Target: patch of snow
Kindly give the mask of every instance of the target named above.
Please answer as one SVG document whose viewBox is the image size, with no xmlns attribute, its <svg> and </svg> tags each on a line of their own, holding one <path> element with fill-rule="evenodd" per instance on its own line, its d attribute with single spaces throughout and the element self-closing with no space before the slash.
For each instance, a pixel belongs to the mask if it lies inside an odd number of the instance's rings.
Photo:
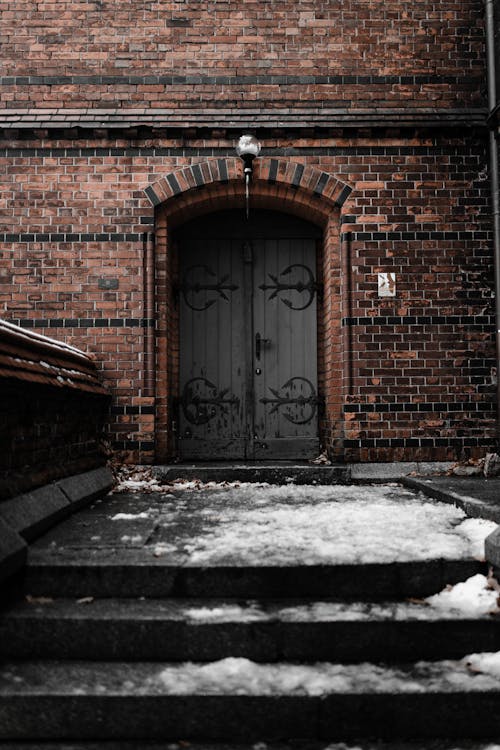
<svg viewBox="0 0 500 750">
<path fill-rule="evenodd" d="M 271 621 L 278 621 L 299 623 L 316 622 L 404 621 L 415 620 L 427 621 L 485 617 L 491 613 L 499 613 L 496 603 L 497 594 L 487 587 L 487 579 L 481 575 L 476 575 L 465 582 L 446 589 L 440 593 L 418 602 L 337 602 L 321 601 L 291 606 L 280 606 L 272 605 L 264 607 L 259 602 L 251 601 L 241 604 L 216 604 L 212 606 L 193 607 L 183 610 L 183 616 L 200 623 L 217 623 L 230 622 L 245 623 Z"/>
<path fill-rule="evenodd" d="M 393 609 L 391 605 L 381 605 L 358 602 L 341 603 L 337 602 L 315 602 L 310 604 L 284 608 L 279 610 L 279 619 L 290 622 L 328 622 L 337 620 L 348 621 L 356 621 L 372 619 L 390 619 Z"/>
<path fill-rule="evenodd" d="M 341 603 L 337 602 L 315 602 L 311 604 L 271 609 L 266 611 L 257 602 L 249 602 L 245 606 L 236 604 L 225 604 L 211 607 L 207 606 L 187 609 L 182 613 L 186 616 L 197 621 L 205 623 L 235 622 L 242 623 L 275 620 L 294 622 L 313 622 L 342 620 L 353 621 L 373 619 L 374 617 L 388 619 L 393 616 L 394 604 L 381 605 L 358 602 Z"/>
<path fill-rule="evenodd" d="M 189 562 L 198 565 L 220 563 L 230 560 L 254 565 L 293 564 L 300 560 L 305 565 L 324 564 L 379 563 L 398 561 L 483 557 L 481 546 L 486 536 L 497 527 L 495 523 L 481 519 L 466 519 L 464 511 L 452 505 L 431 501 L 399 487 L 310 486 L 252 487 L 237 490 L 238 505 L 218 506 L 218 523 L 203 529 L 193 541 L 195 548 Z"/>
<path fill-rule="evenodd" d="M 498 652 L 487 652 L 470 654 L 462 660 L 471 672 L 489 675 L 499 680 L 500 680 L 500 651 Z"/>
<path fill-rule="evenodd" d="M 472 674 L 465 663 L 460 661 L 420 662 L 410 667 L 390 667 L 369 663 L 350 665 L 327 663 L 318 663 L 310 665 L 288 664 L 259 664 L 244 658 L 229 657 L 216 662 L 205 664 L 188 663 L 168 666 L 151 679 L 153 684 L 159 684 L 164 692 L 175 695 L 203 694 L 208 695 L 224 694 L 239 695 L 297 695 L 320 696 L 336 693 L 360 694 L 368 690 L 377 694 L 406 693 L 425 693 L 436 690 L 453 692 L 459 688 L 464 691 L 490 691 L 500 689 L 500 659 L 499 655 L 499 674 Z"/>
<path fill-rule="evenodd" d="M 135 535 L 133 536 L 125 535 L 121 537 L 121 541 L 125 543 L 138 543 L 142 542 L 143 538 L 141 535 Z"/>
<path fill-rule="evenodd" d="M 156 544 L 153 550 L 153 555 L 156 557 L 160 557 L 167 554 L 171 552 L 176 552 L 178 548 L 174 545 L 169 544 L 160 542 L 160 543 Z"/>
<path fill-rule="evenodd" d="M 457 527 L 456 531 L 461 534 L 469 541 L 473 558 L 484 560 L 484 542 L 487 536 L 497 528 L 497 524 L 491 521 L 480 518 L 467 518 Z"/>
<path fill-rule="evenodd" d="M 446 613 L 451 612 L 464 617 L 480 617 L 487 614 L 500 612 L 498 605 L 498 593 L 490 587 L 486 576 L 478 574 L 471 577 L 464 582 L 446 588 L 441 592 L 425 599 L 433 609 Z"/>
<path fill-rule="evenodd" d="M 130 513 L 118 513 L 111 517 L 111 521 L 127 520 L 150 519 L 151 509 L 147 510 L 149 511 L 141 512 L 136 514 Z"/>
<path fill-rule="evenodd" d="M 164 492 L 165 490 L 164 486 L 160 485 L 155 479 L 147 480 L 134 480 L 130 479 L 121 481 L 114 489 L 114 493 L 123 492 Z"/>
<path fill-rule="evenodd" d="M 183 614 L 193 620 L 205 623 L 238 622 L 248 622 L 265 621 L 270 619 L 270 615 L 261 609 L 259 605 L 254 602 L 244 607 L 236 604 L 228 605 L 223 605 L 216 607 L 202 607 L 186 609 Z"/>
</svg>

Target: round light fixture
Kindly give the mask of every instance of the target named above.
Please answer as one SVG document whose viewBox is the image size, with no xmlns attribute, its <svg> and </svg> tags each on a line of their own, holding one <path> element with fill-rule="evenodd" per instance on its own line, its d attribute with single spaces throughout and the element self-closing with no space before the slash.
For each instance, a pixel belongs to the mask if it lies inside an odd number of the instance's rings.
<svg viewBox="0 0 500 750">
<path fill-rule="evenodd" d="M 243 160 L 244 166 L 245 191 L 246 195 L 246 215 L 248 220 L 249 214 L 249 187 L 253 169 L 252 162 L 259 154 L 261 150 L 261 145 L 255 136 L 251 134 L 244 134 L 240 137 L 236 147 L 236 154 Z"/>
<path fill-rule="evenodd" d="M 236 147 L 236 152 L 239 157 L 242 158 L 246 165 L 249 160 L 250 166 L 254 158 L 258 156 L 261 149 L 261 145 L 255 136 L 248 134 L 243 134 L 240 138 Z"/>
</svg>

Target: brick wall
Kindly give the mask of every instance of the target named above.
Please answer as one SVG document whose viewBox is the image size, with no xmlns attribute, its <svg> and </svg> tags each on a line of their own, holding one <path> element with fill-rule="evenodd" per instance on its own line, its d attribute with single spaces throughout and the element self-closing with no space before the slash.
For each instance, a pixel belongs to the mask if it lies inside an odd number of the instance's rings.
<svg viewBox="0 0 500 750">
<path fill-rule="evenodd" d="M 170 294 L 177 256 L 168 236 L 172 226 L 201 212 L 242 205 L 241 164 L 233 159 L 235 142 L 244 129 L 253 128 L 263 143 L 253 189 L 260 207 L 291 210 L 324 227 L 323 272 L 332 299 L 323 323 L 323 379 L 327 410 L 322 433 L 325 444 L 337 455 L 354 460 L 445 459 L 480 453 L 494 445 L 494 368 L 493 264 L 485 118 L 483 3 L 479 0 L 384 2 L 237 3 L 227 0 L 203 4 L 136 0 L 120 7 L 106 2 L 13 3 L 1 2 L 3 56 L 0 153 L 5 218 L 0 227 L 0 314 L 24 327 L 50 333 L 93 353 L 113 394 L 110 428 L 115 448 L 131 461 L 165 460 L 175 447 L 172 431 L 172 401 L 176 395 L 176 314 Z M 340 207 L 328 201 L 317 173 L 353 189 Z M 395 273 L 396 296 L 379 297 L 379 274 Z M 219 161 L 232 165 L 234 174 L 210 183 Z M 280 165 L 274 183 L 269 172 L 272 159 Z M 147 293 L 154 265 L 154 301 Z M 156 232 L 154 261 L 149 236 Z M 312 170 L 309 186 L 301 167 Z"/>
<path fill-rule="evenodd" d="M 355 189 L 343 209 L 343 253 L 349 255 L 350 294 L 344 285 L 344 356 L 352 376 L 345 397 L 347 455 L 375 458 L 440 455 L 443 459 L 491 445 L 493 425 L 493 368 L 492 263 L 485 148 L 482 139 L 435 132 L 423 139 L 389 135 L 362 139 L 345 136 L 326 146 L 302 139 L 290 157 L 278 139 L 264 141 L 264 152 L 287 161 L 307 164 L 341 177 Z M 154 229 L 154 210 L 142 188 L 157 177 L 234 152 L 231 140 L 176 143 L 148 139 L 147 143 L 50 141 L 4 143 L 11 230 L 3 235 L 0 301 L 7 317 L 24 326 L 60 336 L 94 354 L 114 392 L 113 429 L 116 448 L 146 462 L 154 457 L 154 400 L 147 390 L 145 364 L 146 339 L 153 320 L 145 318 L 144 277 L 145 232 Z M 166 337 L 168 313 L 167 259 L 162 254 L 167 228 L 159 223 L 156 241 L 157 269 L 157 339 Z M 396 272 L 396 298 L 378 298 L 379 272 Z M 164 430 L 168 429 L 167 400 L 173 388 L 156 392 Z M 222 186 L 218 207 L 230 204 Z M 231 189 L 241 203 L 242 191 L 239 181 Z M 34 210 L 27 226 L 24 206 L 39 207 Z M 185 213 L 195 198 L 188 194 Z M 205 195 L 200 189 L 194 193 L 198 201 Z M 70 183 L 58 179 L 70 174 Z M 160 370 L 168 364 L 160 358 Z"/>
<path fill-rule="evenodd" d="M 483 63 L 482 0 L 401 1 L 389 4 L 381 0 L 342 0 L 287 2 L 237 2 L 222 0 L 200 3 L 134 0 L 120 6 L 106 1 L 23 2 L 23 6 L 4 0 L 0 5 L 2 13 L 3 101 L 7 108 L 140 107 L 183 109 L 246 107 L 316 107 L 319 99 L 323 106 L 345 109 L 379 106 L 462 108 L 482 101 Z"/>
</svg>

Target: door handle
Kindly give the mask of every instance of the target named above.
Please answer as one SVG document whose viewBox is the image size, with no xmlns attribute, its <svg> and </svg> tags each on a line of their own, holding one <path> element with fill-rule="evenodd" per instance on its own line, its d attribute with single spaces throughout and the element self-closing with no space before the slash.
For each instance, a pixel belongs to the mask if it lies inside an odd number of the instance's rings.
<svg viewBox="0 0 500 750">
<path fill-rule="evenodd" d="M 258 331 L 255 336 L 255 356 L 257 361 L 260 361 L 261 356 L 262 348 L 266 346 L 270 343 L 270 339 L 262 338 Z"/>
</svg>

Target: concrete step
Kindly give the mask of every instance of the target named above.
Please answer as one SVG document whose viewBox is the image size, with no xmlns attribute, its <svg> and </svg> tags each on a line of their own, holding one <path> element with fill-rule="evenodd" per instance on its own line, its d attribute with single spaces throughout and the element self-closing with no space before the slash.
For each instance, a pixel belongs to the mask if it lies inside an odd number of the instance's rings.
<svg viewBox="0 0 500 750">
<path fill-rule="evenodd" d="M 486 564 L 471 559 L 451 560 L 444 559 L 409 562 L 365 564 L 259 566 L 241 565 L 222 565 L 200 566 L 189 564 L 187 554 L 183 562 L 178 554 L 170 560 L 168 555 L 159 557 L 147 556 L 141 551 L 91 550 L 60 550 L 57 556 L 42 549 L 30 551 L 25 579 L 25 593 L 30 595 L 72 598 L 91 596 L 97 598 L 117 598 L 142 597 L 153 598 L 174 597 L 266 599 L 307 597 L 307 599 L 330 598 L 341 600 L 357 600 L 376 601 L 428 596 L 451 584 L 462 581 L 477 573 L 486 573 Z"/>
<path fill-rule="evenodd" d="M 250 744 L 204 743 L 182 741 L 176 742 L 160 743 L 142 740 L 138 742 L 119 741 L 83 742 L 46 742 L 42 743 L 22 742 L 0 742 L 0 750 L 496 750 L 499 744 L 487 741 L 449 740 L 427 740 L 423 742 L 373 742 L 359 741 L 347 743 L 311 740 L 292 740 L 282 743 L 254 742 Z"/>
<path fill-rule="evenodd" d="M 182 741 L 178 742 L 158 743 L 149 741 L 129 742 L 125 741 L 77 742 L 46 742 L 42 743 L 20 742 L 0 742 L 0 750 L 497 750 L 498 744 L 493 739 L 489 741 L 447 740 L 427 740 L 423 742 L 369 742 L 364 741 L 340 742 L 297 740 L 292 740 L 282 743 L 254 742 L 250 744 L 204 743 Z"/>
<path fill-rule="evenodd" d="M 345 662 L 378 661 L 390 662 L 459 658 L 469 652 L 500 650 L 500 618 L 495 616 L 467 619 L 449 613 L 445 614 L 417 603 L 311 602 L 293 600 L 246 602 L 236 600 L 178 599 L 163 600 L 103 599 L 79 602 L 67 599 L 18 602 L 0 617 L 0 659 L 48 659 L 212 661 L 230 656 L 247 658 L 260 662 L 291 661 L 332 661 Z"/>
<path fill-rule="evenodd" d="M 287 664 L 259 665 L 243 660 L 230 660 L 223 662 L 179 665 L 117 662 L 30 662 L 5 664 L 0 677 L 0 740 L 98 739 L 216 741 L 234 742 L 283 741 L 290 737 L 340 741 L 376 737 L 382 740 L 440 738 L 453 739 L 498 737 L 500 733 L 500 679 L 469 672 L 465 664 L 453 661 L 429 662 L 393 667 L 372 664 L 346 665 L 320 663 L 310 666 Z"/>
<path fill-rule="evenodd" d="M 325 465 L 316 465 L 305 462 L 282 461 L 275 462 L 238 463 L 230 462 L 163 465 L 153 467 L 154 475 L 160 483 L 172 482 L 178 479 L 189 480 L 199 480 L 203 482 L 264 482 L 270 484 L 283 485 L 289 483 L 304 485 L 321 485 L 346 484 L 351 481 L 351 471 L 349 466 L 343 464 Z"/>
</svg>

